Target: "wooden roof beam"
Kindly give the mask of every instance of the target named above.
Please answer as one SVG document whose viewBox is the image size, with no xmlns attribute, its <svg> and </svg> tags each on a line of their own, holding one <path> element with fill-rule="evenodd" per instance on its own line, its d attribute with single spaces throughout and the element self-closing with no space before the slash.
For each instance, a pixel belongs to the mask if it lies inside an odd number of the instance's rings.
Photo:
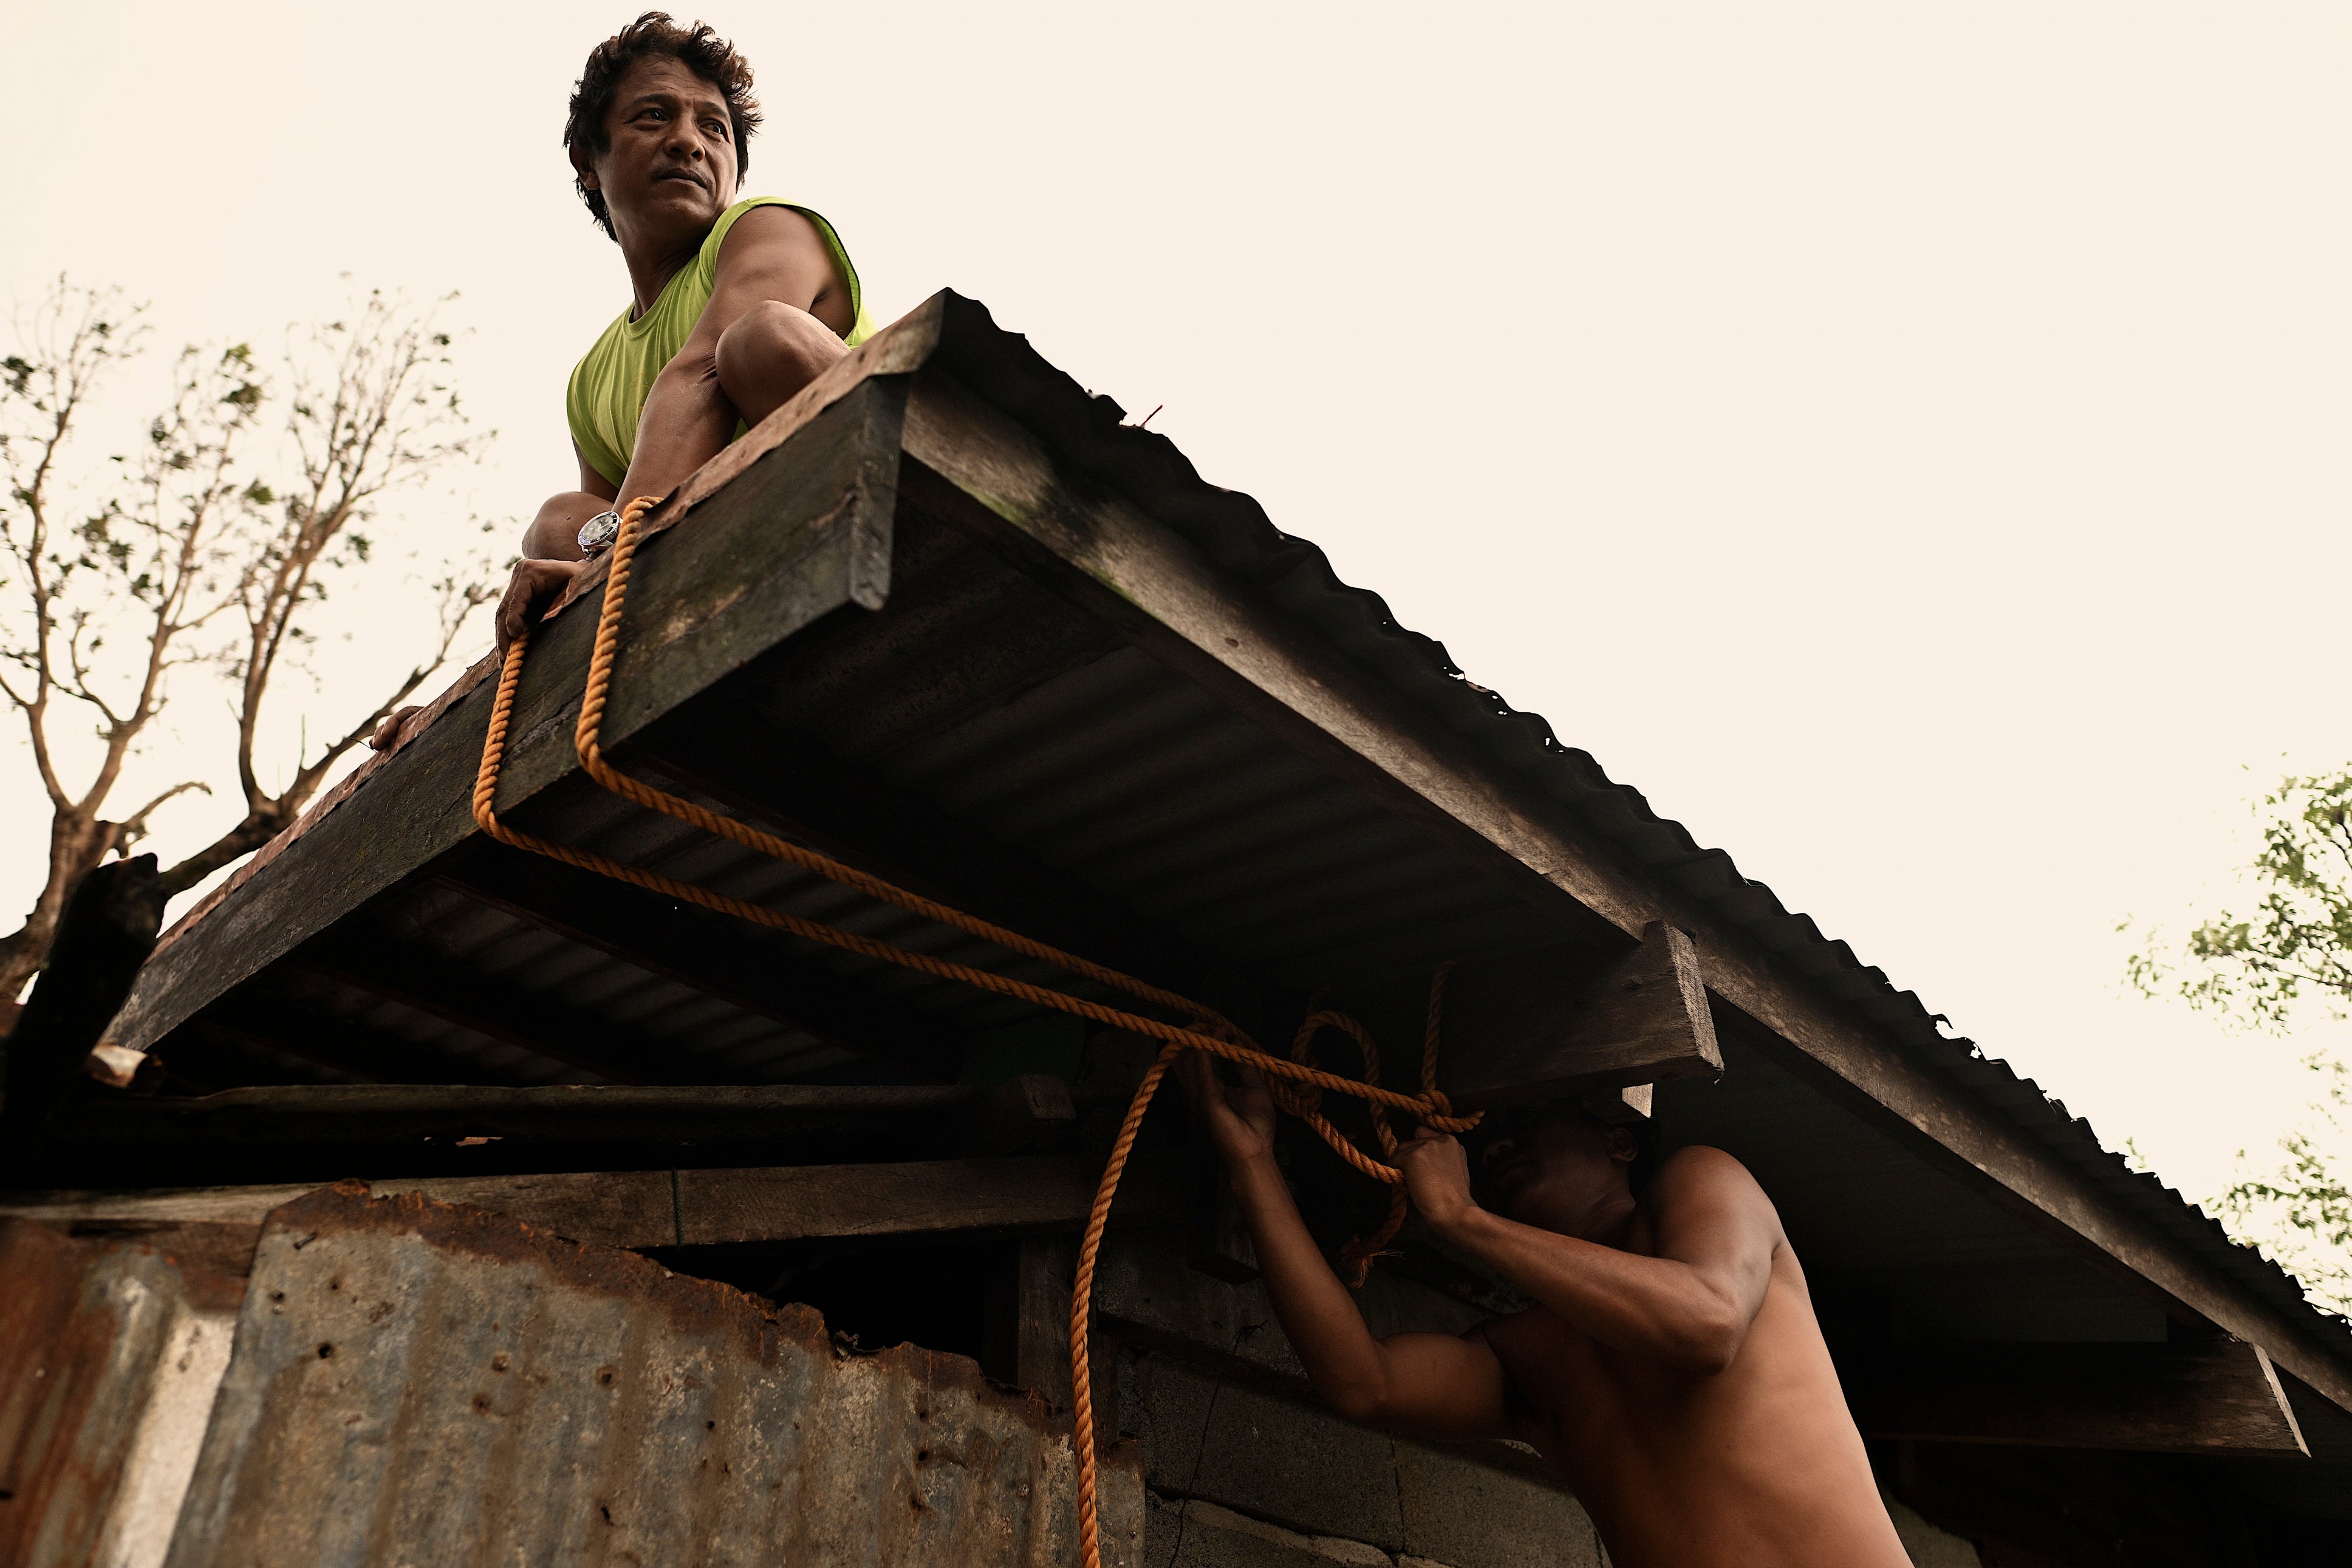
<svg viewBox="0 0 2352 1568">
<path fill-rule="evenodd" d="M 573 1240 L 629 1248 L 1024 1233 L 1078 1229 L 1086 1221 L 1100 1174 L 1098 1159 L 1077 1155 L 924 1161 L 887 1164 L 604 1172 L 384 1179 L 372 1184 L 380 1194 L 415 1191 L 440 1201 L 477 1205 L 554 1231 Z M 162 1191 L 0 1193 L 0 1217 L 75 1226 L 258 1225 L 271 1210 L 319 1188 L 317 1182 Z M 1178 1172 L 1139 1159 L 1112 1211 L 1115 1223 L 1166 1223 L 1182 1215 L 1190 1191 Z"/>
<path fill-rule="evenodd" d="M 428 1084 L 282 1085 L 247 1087 L 190 1099 L 114 1097 L 74 1108 L 62 1123 L 68 1135 L 91 1143 L 404 1145 L 424 1139 L 468 1137 L 627 1144 L 881 1134 L 967 1153 L 1007 1154 L 1042 1150 L 1071 1132 L 1076 1114 L 1066 1087 L 1057 1078 L 1023 1077 L 994 1085 L 858 1086 L 788 1084 L 749 1086 L 541 1085 L 524 1087 Z"/>
<path fill-rule="evenodd" d="M 1930 1441 L 2209 1455 L 2253 1454 L 2308 1457 L 2309 1452 L 2270 1360 L 2256 1345 L 2217 1336 L 2172 1343 L 1917 1343 L 1895 1346 L 1844 1378 L 1859 1427 L 1868 1437 Z"/>
</svg>

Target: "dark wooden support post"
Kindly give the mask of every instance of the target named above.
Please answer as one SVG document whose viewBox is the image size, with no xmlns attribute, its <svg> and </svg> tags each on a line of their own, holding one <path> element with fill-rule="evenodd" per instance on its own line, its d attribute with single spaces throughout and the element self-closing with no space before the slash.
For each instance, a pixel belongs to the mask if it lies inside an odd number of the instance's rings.
<svg viewBox="0 0 2352 1568">
<path fill-rule="evenodd" d="M 160 888 L 155 856 L 148 854 L 102 864 L 89 873 L 67 901 L 48 961 L 8 1039 L 5 1105 L 0 1103 L 0 1161 L 20 1166 L 29 1160 L 48 1121 L 82 1079 L 85 1062 L 126 997 L 142 963 L 155 945 L 167 896 Z"/>
<path fill-rule="evenodd" d="M 1647 1113 L 1647 1086 L 1662 1080 L 1720 1074 L 1723 1067 L 1696 954 L 1688 936 L 1664 923 L 1652 923 L 1638 946 L 1597 972 L 1592 948 L 1577 944 L 1456 967 L 1446 982 L 1441 1022 L 1440 1087 L 1463 1109 L 1572 1096 L 1613 1120 Z M 1411 1082 L 1426 1017 L 1428 981 L 1420 979 L 1341 1000 L 1367 1024 L 1391 1060 L 1386 1071 L 1391 1081 Z"/>
<path fill-rule="evenodd" d="M 1891 1347 L 1848 1376 L 1848 1396 L 1859 1427 L 1867 1436 L 1946 1442 L 2197 1454 L 2307 1455 L 2308 1450 L 2268 1357 L 2254 1344 L 2218 1337 L 2174 1343 L 1915 1344 Z"/>
<path fill-rule="evenodd" d="M 1074 1233 L 1031 1234 L 1019 1239 L 1007 1279 L 1000 1283 L 1000 1311 L 1005 1319 L 991 1357 L 998 1364 L 993 1375 L 1024 1390 L 1057 1412 L 1069 1412 L 1074 1402 L 1069 1339 L 1070 1312 L 1078 1239 Z M 1118 1342 L 1098 1332 L 1091 1337 L 1091 1392 L 1098 1448 L 1109 1448 L 1120 1437 Z"/>
<path fill-rule="evenodd" d="M 1663 922 L 1653 922 L 1637 946 L 1595 980 L 1570 988 L 1558 982 L 1559 956 L 1548 953 L 1458 970 L 1446 993 L 1446 1038 L 1454 1043 L 1442 1059 L 1441 1087 L 1465 1108 L 1574 1092 L 1609 1092 L 1674 1078 L 1718 1075 L 1723 1068 L 1695 952 L 1687 936 Z"/>
</svg>

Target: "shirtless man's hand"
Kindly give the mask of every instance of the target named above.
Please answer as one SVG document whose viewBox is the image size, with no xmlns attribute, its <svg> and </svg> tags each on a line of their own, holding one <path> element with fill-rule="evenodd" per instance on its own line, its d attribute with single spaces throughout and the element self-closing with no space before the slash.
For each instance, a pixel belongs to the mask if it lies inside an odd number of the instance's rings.
<svg viewBox="0 0 2352 1568">
<path fill-rule="evenodd" d="M 1539 1108 L 1490 1120 L 1466 1150 L 1461 1141 L 1423 1128 L 1396 1156 L 1416 1209 L 1436 1233 L 1510 1280 L 1538 1305 L 1458 1336 L 1409 1333 L 1377 1341 L 1307 1231 L 1273 1157 L 1274 1103 L 1252 1069 L 1227 1082 L 1209 1057 L 1192 1052 L 1179 1071 L 1234 1186 L 1278 1319 L 1318 1391 L 1343 1416 L 1392 1431 L 1445 1440 L 1512 1437 L 1534 1446 L 1576 1490 L 1621 1568 L 1907 1568 L 1812 1314 L 1802 1272 L 1769 1200 L 1738 1161 L 1717 1149 L 1686 1148 L 1667 1160 L 1637 1200 L 1628 1177 L 1636 1141 L 1568 1107 Z"/>
</svg>

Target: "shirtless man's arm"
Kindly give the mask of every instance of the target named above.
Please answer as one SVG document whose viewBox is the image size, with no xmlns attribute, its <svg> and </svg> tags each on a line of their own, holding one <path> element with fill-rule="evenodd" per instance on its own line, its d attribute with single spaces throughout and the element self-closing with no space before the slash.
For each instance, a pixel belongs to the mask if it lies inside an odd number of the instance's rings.
<svg viewBox="0 0 2352 1568">
<path fill-rule="evenodd" d="M 1276 1107 L 1256 1070 L 1244 1067 L 1239 1085 L 1222 1083 L 1204 1052 L 1184 1055 L 1178 1070 L 1224 1166 L 1251 1235 L 1265 1286 L 1282 1327 L 1319 1396 L 1347 1417 L 1415 1436 L 1450 1441 L 1513 1436 L 1507 1380 L 1497 1355 L 1480 1334 L 1406 1333 L 1374 1339 L 1347 1289 L 1326 1262 L 1298 1213 L 1273 1155 Z"/>
</svg>

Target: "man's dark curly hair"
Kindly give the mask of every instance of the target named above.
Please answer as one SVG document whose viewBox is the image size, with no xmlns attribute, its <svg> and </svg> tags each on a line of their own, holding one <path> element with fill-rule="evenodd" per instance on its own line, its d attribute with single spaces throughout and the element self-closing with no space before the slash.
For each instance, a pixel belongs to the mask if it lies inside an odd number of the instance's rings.
<svg viewBox="0 0 2352 1568">
<path fill-rule="evenodd" d="M 622 78 L 633 63 L 645 57 L 666 55 L 676 58 L 720 90 L 729 107 L 739 182 L 748 166 L 749 141 L 761 121 L 751 68 L 730 44 L 700 21 L 690 29 L 677 25 L 667 12 L 649 11 L 592 50 L 572 96 L 562 140 L 566 150 L 583 152 L 590 161 L 610 149 L 604 119 Z M 575 179 L 583 199 L 607 235 L 617 240 L 603 194 Z"/>
</svg>

